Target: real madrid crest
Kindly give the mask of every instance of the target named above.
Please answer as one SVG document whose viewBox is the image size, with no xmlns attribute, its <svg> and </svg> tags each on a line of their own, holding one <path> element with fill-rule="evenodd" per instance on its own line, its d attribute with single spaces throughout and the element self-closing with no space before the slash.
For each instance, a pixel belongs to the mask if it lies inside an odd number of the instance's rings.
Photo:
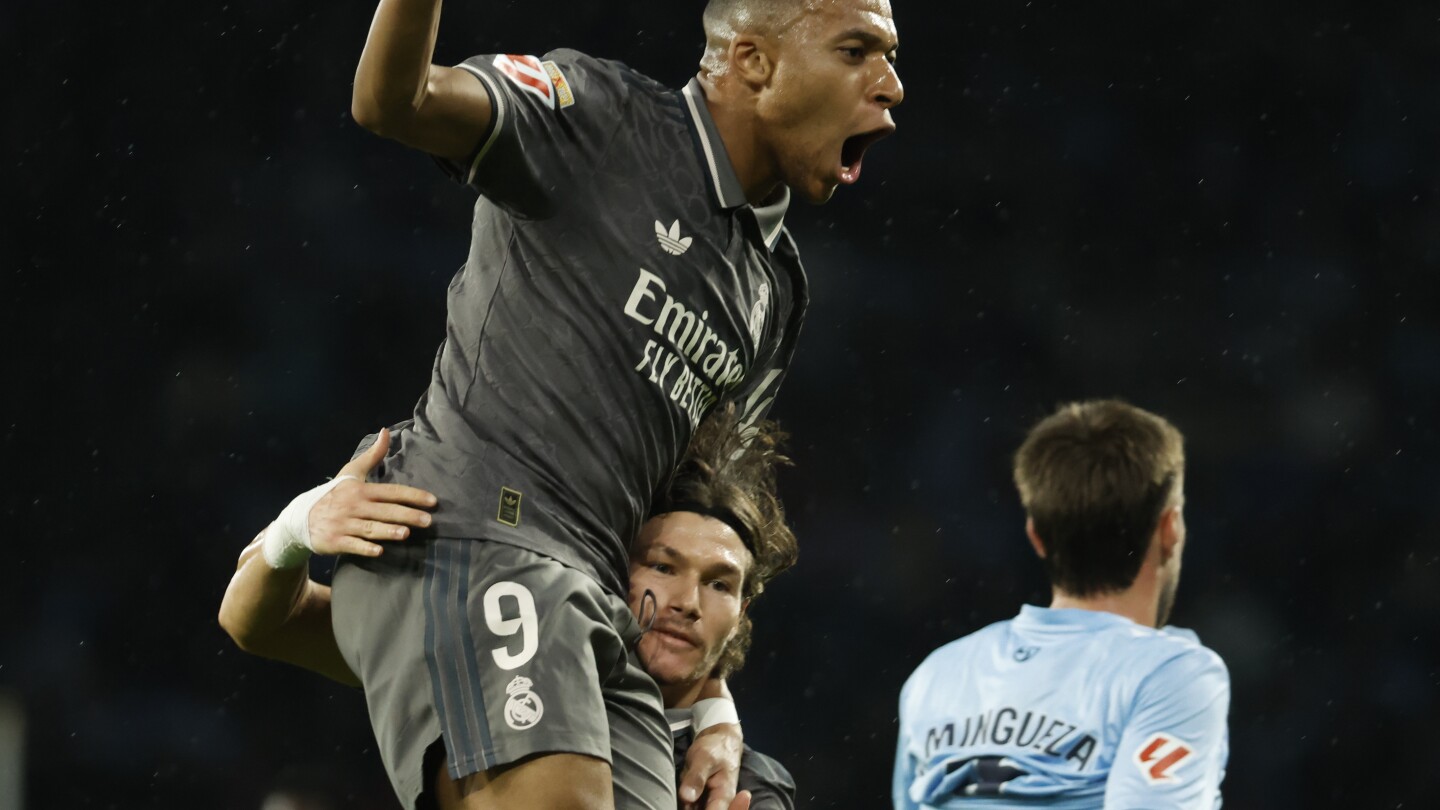
<svg viewBox="0 0 1440 810">
<path fill-rule="evenodd" d="M 762 283 L 757 292 L 757 300 L 750 315 L 749 322 L 750 333 L 753 341 L 758 350 L 767 315 L 770 290 L 768 283 Z"/>
<path fill-rule="evenodd" d="M 531 680 L 523 676 L 517 676 L 506 686 L 506 691 L 509 696 L 504 708 L 505 720 L 510 727 L 517 730 L 524 730 L 535 726 L 542 718 L 544 709 L 542 701 L 531 689 L 533 685 Z"/>
</svg>

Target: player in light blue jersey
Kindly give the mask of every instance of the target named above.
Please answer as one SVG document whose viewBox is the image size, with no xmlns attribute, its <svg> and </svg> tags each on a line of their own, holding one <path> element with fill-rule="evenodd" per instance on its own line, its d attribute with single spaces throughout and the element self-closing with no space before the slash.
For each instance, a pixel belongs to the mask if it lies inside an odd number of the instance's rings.
<svg viewBox="0 0 1440 810">
<path fill-rule="evenodd" d="M 1165 627 L 1176 594 L 1186 533 L 1183 517 L 1183 437 L 1168 421 L 1126 403 L 1110 400 L 1067 404 L 1033 428 L 1015 457 L 1014 478 L 1027 514 L 1026 532 L 1052 583 L 1051 607 L 1023 606 L 1018 615 L 939 648 L 918 667 L 901 691 L 893 796 L 895 808 L 1102 808 L 1114 810 L 1218 807 L 1228 750 L 1229 675 L 1221 659 L 1188 631 Z"/>
</svg>

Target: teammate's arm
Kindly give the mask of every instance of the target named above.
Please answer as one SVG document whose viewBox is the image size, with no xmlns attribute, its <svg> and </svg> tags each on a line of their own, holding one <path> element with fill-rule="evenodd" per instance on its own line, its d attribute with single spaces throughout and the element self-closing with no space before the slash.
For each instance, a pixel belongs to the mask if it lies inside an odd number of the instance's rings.
<svg viewBox="0 0 1440 810">
<path fill-rule="evenodd" d="M 696 733 L 686 753 L 683 770 L 679 775 L 677 787 L 682 809 L 689 810 L 703 797 L 705 801 L 704 810 L 725 810 L 737 793 L 740 768 L 744 750 L 743 733 L 733 706 L 734 698 L 725 680 L 712 674 L 703 684 L 695 708 Z M 701 729 L 700 705 L 724 700 L 730 705 L 711 717 L 719 720 Z"/>
<path fill-rule="evenodd" d="M 264 531 L 241 553 L 235 574 L 227 588 L 219 615 L 220 624 L 243 651 L 303 667 L 352 687 L 361 685 L 340 654 L 331 626 L 331 596 L 329 587 L 315 582 L 308 577 L 308 566 L 285 569 L 273 569 L 264 559 L 262 551 Z"/>
<path fill-rule="evenodd" d="M 1228 755 L 1227 717 L 1230 697 L 1229 676 L 1221 659 L 1209 650 L 1198 650 L 1162 665 L 1143 682 L 1124 729 L 1106 785 L 1104 810 L 1152 810 L 1217 808 Z"/>
<path fill-rule="evenodd" d="M 442 158 L 463 161 L 470 157 L 492 121 L 492 101 L 482 84 L 463 70 L 432 64 L 442 0 L 380 0 L 356 73 L 352 98 L 352 115 L 363 128 Z"/>
<path fill-rule="evenodd" d="M 300 557 L 279 568 L 266 555 L 267 536 L 283 529 L 284 514 L 243 550 L 219 611 L 219 623 L 243 651 L 307 668 L 345 684 L 361 685 L 342 658 L 331 627 L 331 588 L 308 579 L 308 553 L 328 554 L 347 553 L 377 557 L 384 549 L 374 541 L 403 540 L 412 527 L 427 526 L 431 520 L 423 509 L 435 507 L 436 498 L 426 491 L 400 485 L 363 483 L 375 465 L 385 458 L 390 442 L 389 430 L 382 430 L 374 444 L 341 469 L 338 478 L 351 478 L 329 488 L 319 500 L 304 506 L 308 539 Z"/>
</svg>

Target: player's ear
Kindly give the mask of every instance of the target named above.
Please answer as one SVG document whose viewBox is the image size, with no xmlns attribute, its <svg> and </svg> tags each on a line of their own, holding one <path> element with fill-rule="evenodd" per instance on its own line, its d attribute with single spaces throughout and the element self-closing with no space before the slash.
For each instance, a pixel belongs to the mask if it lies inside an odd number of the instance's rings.
<svg viewBox="0 0 1440 810">
<path fill-rule="evenodd" d="M 1026 533 L 1029 540 L 1038 557 L 1042 559 L 1046 558 L 1047 554 L 1044 543 L 1036 531 L 1033 519 L 1027 516 L 1025 527 Z"/>
<path fill-rule="evenodd" d="M 1181 519 L 1180 507 L 1172 505 L 1165 508 L 1162 512 L 1156 530 L 1154 539 L 1159 545 L 1160 560 L 1161 564 L 1168 563 L 1171 558 L 1179 553 L 1179 545 L 1183 537 L 1183 525 Z"/>
<path fill-rule="evenodd" d="M 770 52 L 770 43 L 766 38 L 751 34 L 739 34 L 731 41 L 728 52 L 732 73 L 742 82 L 753 90 L 757 90 L 768 84 L 774 71 L 774 61 Z"/>
</svg>

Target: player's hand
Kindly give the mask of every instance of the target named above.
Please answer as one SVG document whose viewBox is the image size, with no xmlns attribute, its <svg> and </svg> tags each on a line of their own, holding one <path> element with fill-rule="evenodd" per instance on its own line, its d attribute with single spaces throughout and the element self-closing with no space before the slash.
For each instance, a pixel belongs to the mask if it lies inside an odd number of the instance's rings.
<svg viewBox="0 0 1440 810">
<path fill-rule="evenodd" d="M 311 545 L 316 554 L 353 554 L 375 557 L 384 551 L 376 541 L 402 541 L 409 536 L 411 527 L 422 528 L 430 525 L 432 518 L 427 509 L 433 509 L 438 503 L 436 496 L 427 491 L 405 485 L 366 483 L 369 474 L 385 457 L 392 439 L 388 429 L 382 429 L 373 445 L 342 468 L 338 475 L 354 476 L 355 480 L 345 480 L 336 485 L 311 508 L 308 516 Z"/>
<path fill-rule="evenodd" d="M 752 796 L 751 792 L 747 790 L 739 792 L 729 806 L 729 810 L 749 810 L 751 802 Z"/>
<path fill-rule="evenodd" d="M 749 808 L 748 795 L 743 804 L 731 804 L 738 799 L 737 792 L 740 761 L 743 750 L 743 738 L 739 724 L 722 723 L 708 728 L 696 736 L 686 755 L 684 771 L 680 780 L 679 791 L 682 810 L 728 810 Z M 703 795 L 705 804 L 699 804 Z"/>
</svg>

